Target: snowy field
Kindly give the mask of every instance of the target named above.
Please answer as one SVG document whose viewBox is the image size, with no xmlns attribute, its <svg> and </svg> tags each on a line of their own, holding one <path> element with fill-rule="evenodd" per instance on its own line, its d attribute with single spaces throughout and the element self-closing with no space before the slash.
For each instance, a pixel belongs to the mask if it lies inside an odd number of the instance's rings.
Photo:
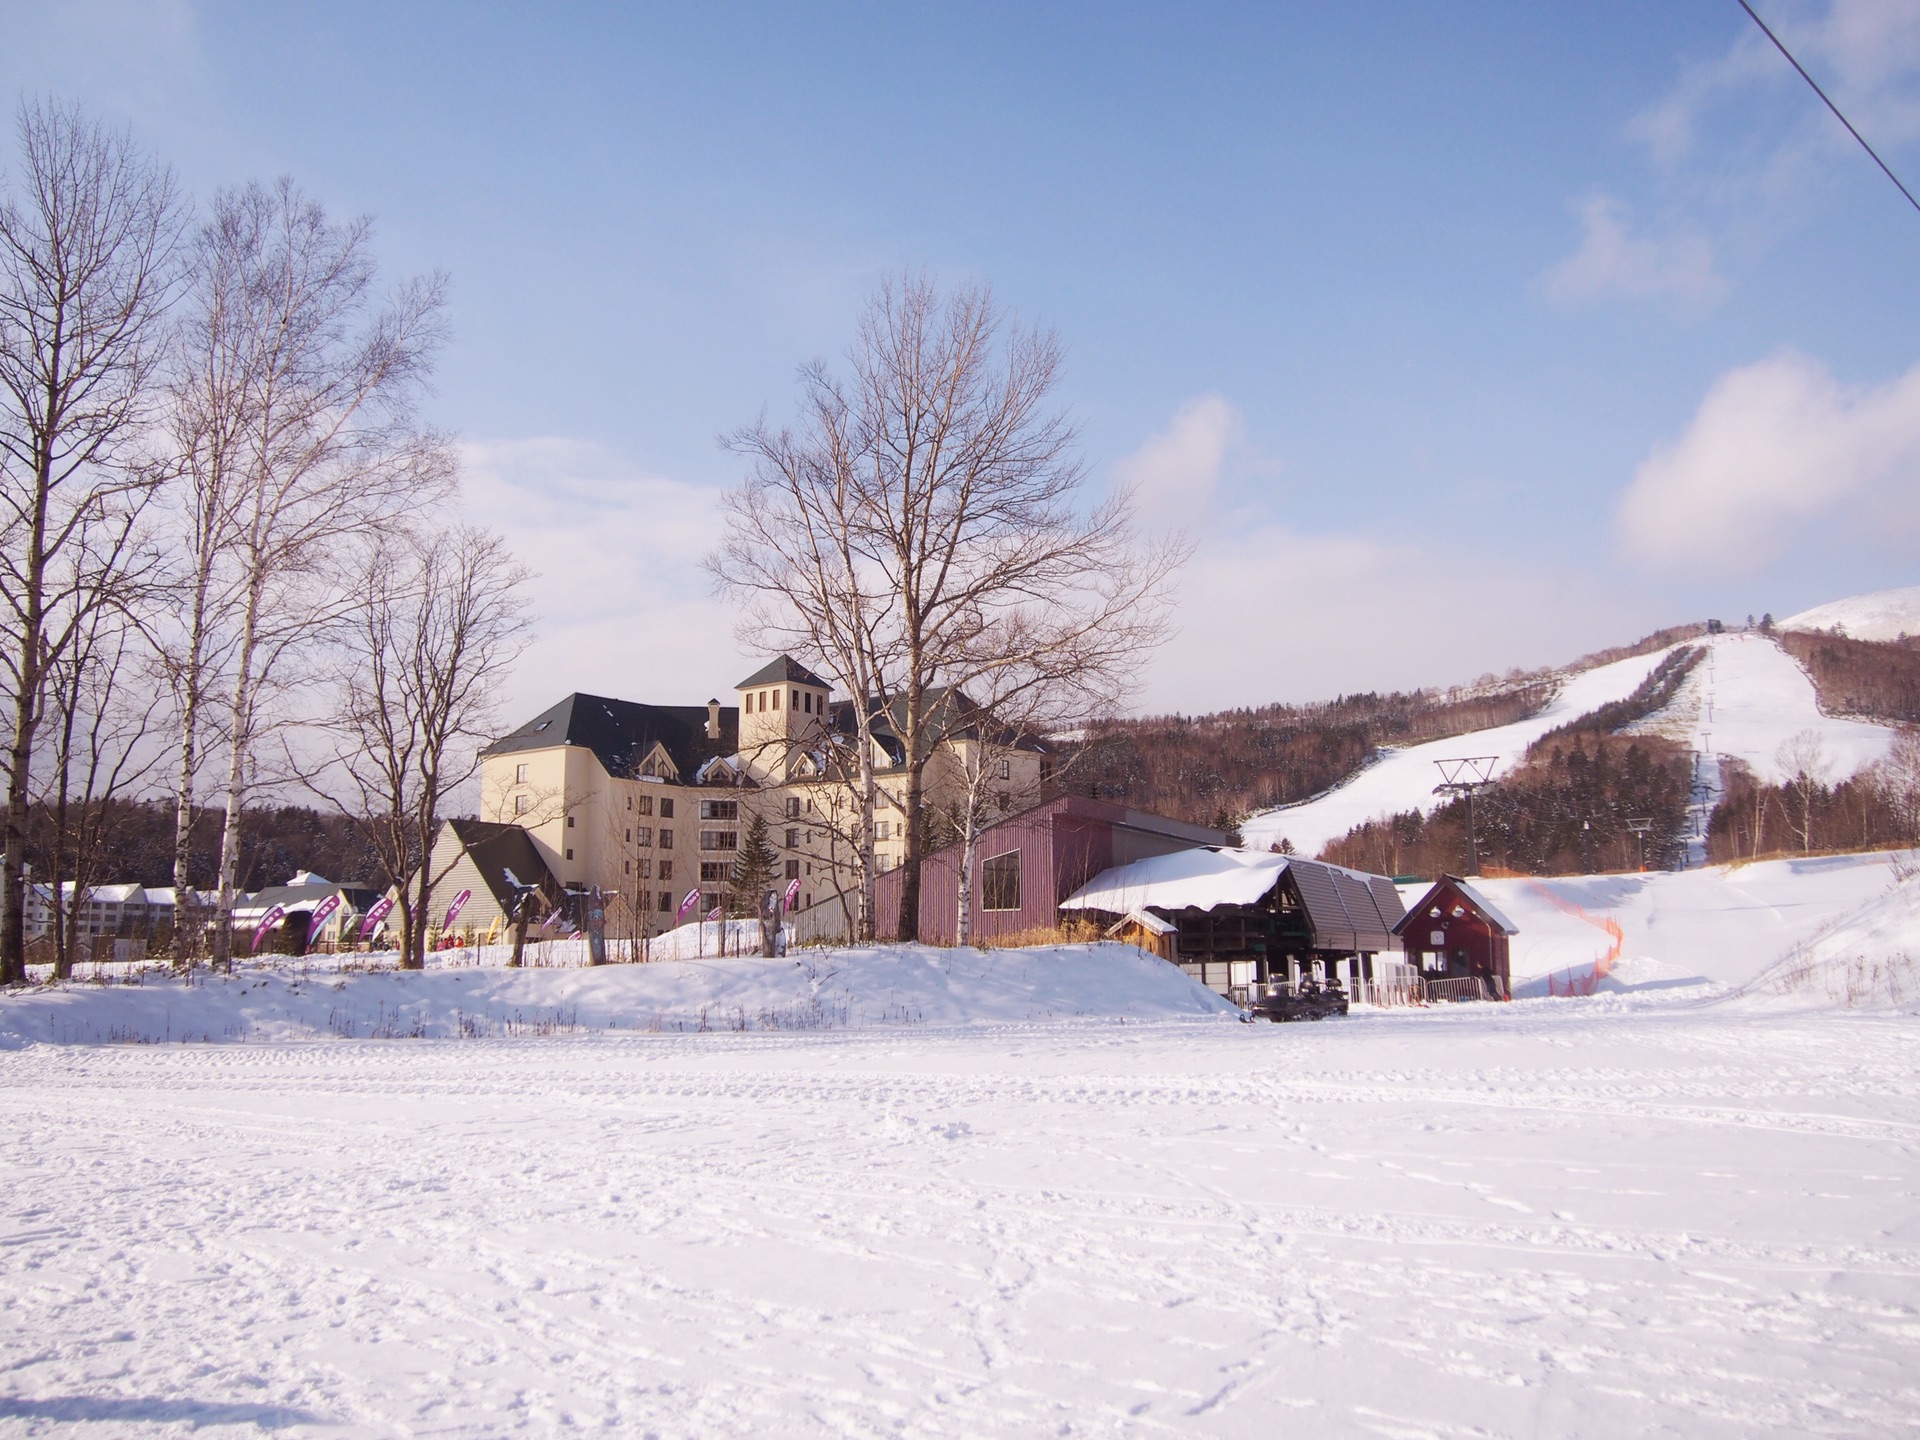
<svg viewBox="0 0 1920 1440">
<path fill-rule="evenodd" d="M 1356 1013 L 1321 1025 L 1250 1025 L 1172 968 L 1119 945 L 990 952 L 879 948 L 742 959 L 510 971 L 449 956 L 415 976 L 263 962 L 225 979 L 41 987 L 0 997 L 0 1435 L 677 1436 L 1698 1436 L 1911 1434 L 1920 1381 L 1920 879 L 1882 854 L 1659 875 L 1486 882 L 1521 926 L 1516 967 L 1586 966 L 1609 942 L 1571 907 L 1621 922 L 1624 959 L 1596 997 Z"/>
<path fill-rule="evenodd" d="M 1850 775 L 1885 755 L 1892 733 L 1887 727 L 1822 714 L 1806 671 L 1771 639 L 1757 634 L 1729 633 L 1690 642 L 1707 647 L 1707 657 L 1693 670 L 1670 705 L 1637 727 L 1665 735 L 1712 758 L 1739 757 L 1769 782 L 1783 778 L 1777 756 L 1783 742 L 1808 729 L 1818 735 L 1835 780 Z M 1574 674 L 1541 713 L 1514 724 L 1387 751 L 1371 765 L 1318 799 L 1255 814 L 1242 827 L 1246 844 L 1262 850 L 1286 837 L 1301 854 L 1311 855 L 1364 821 L 1411 810 L 1430 812 L 1444 800 L 1432 793 L 1442 777 L 1435 761 L 1471 756 L 1498 756 L 1497 776 L 1519 764 L 1531 743 L 1558 726 L 1631 694 L 1670 651 L 1664 650 Z"/>
<path fill-rule="evenodd" d="M 1291 1028 L 1211 1020 L 1018 1024 L 786 1035 L 757 1033 L 153 1046 L 30 1046 L 0 1054 L 0 1173 L 7 1214 L 0 1253 L 0 1432 L 27 1435 L 1034 1435 L 1596 1436 L 1908 1435 L 1920 1397 L 1920 1034 L 1910 1018 L 1683 1005 L 1631 996 L 1390 1014 Z"/>
</svg>

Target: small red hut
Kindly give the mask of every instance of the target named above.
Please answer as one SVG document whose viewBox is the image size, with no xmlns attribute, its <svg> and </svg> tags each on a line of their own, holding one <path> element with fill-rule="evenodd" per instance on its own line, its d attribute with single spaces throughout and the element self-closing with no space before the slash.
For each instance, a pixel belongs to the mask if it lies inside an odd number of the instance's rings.
<svg viewBox="0 0 1920 1440">
<path fill-rule="evenodd" d="M 1469 992 L 1453 998 L 1479 998 L 1473 993 L 1482 990 L 1492 999 L 1511 999 L 1509 939 L 1519 931 L 1482 893 L 1457 876 L 1443 875 L 1420 900 L 1410 905 L 1393 929 L 1402 941 L 1407 964 L 1417 968 L 1429 983 L 1439 981 L 1461 981 L 1467 984 L 1447 987 Z"/>
</svg>

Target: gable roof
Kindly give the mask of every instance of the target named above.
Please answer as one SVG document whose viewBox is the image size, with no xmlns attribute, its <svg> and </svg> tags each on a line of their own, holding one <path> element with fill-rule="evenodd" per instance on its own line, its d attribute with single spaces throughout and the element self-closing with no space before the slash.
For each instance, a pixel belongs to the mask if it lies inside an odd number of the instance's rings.
<svg viewBox="0 0 1920 1440">
<path fill-rule="evenodd" d="M 830 690 L 831 686 L 789 656 L 782 654 L 735 686 L 739 690 L 788 682 L 807 685 L 811 687 Z"/>
<path fill-rule="evenodd" d="M 739 707 L 722 706 L 719 710 L 720 738 L 711 741 L 706 733 L 708 706 L 657 706 L 576 692 L 484 749 L 485 757 L 572 744 L 592 750 L 610 776 L 627 779 L 657 744 L 664 747 L 683 778 L 689 781 L 702 762 L 716 755 L 730 754 L 738 749 Z"/>
<path fill-rule="evenodd" d="M 1119 915 L 1146 908 L 1169 911 L 1257 905 L 1288 875 L 1306 912 L 1316 949 L 1381 951 L 1393 948 L 1394 928 L 1405 912 L 1390 879 L 1317 861 L 1247 850 L 1202 848 L 1157 856 L 1104 871 L 1061 903 L 1062 910 L 1092 910 Z"/>
<path fill-rule="evenodd" d="M 473 862 L 496 901 L 505 909 L 512 899 L 513 889 L 505 876 L 510 868 L 522 885 L 537 885 L 554 896 L 560 894 L 560 888 L 528 833 L 517 825 L 468 819 L 450 819 L 446 823 Z"/>
<path fill-rule="evenodd" d="M 1518 927 L 1487 899 L 1484 894 L 1459 877 L 1444 874 L 1411 906 L 1407 907 L 1400 922 L 1395 927 L 1397 933 L 1403 932 L 1407 925 L 1428 908 L 1436 896 L 1451 888 L 1476 909 L 1489 924 L 1502 934 L 1513 936 L 1519 933 Z"/>
</svg>

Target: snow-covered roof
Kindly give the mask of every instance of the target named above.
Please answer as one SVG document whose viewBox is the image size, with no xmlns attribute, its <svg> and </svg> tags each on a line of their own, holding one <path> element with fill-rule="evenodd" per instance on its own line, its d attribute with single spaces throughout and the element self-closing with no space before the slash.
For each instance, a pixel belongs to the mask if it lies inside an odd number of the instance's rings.
<svg viewBox="0 0 1920 1440">
<path fill-rule="evenodd" d="M 1221 905 L 1252 905 L 1266 895 L 1288 867 L 1288 857 L 1276 854 L 1230 849 L 1197 848 L 1154 857 L 1104 871 L 1060 903 L 1063 910 L 1093 910 L 1122 915 L 1148 906 L 1165 910 L 1195 909 L 1209 910 Z"/>
<path fill-rule="evenodd" d="M 1176 933 L 1178 928 L 1174 923 L 1143 909 L 1137 909 L 1129 912 L 1104 933 L 1110 937 L 1129 925 L 1136 926 L 1154 935 L 1163 936 Z"/>
</svg>

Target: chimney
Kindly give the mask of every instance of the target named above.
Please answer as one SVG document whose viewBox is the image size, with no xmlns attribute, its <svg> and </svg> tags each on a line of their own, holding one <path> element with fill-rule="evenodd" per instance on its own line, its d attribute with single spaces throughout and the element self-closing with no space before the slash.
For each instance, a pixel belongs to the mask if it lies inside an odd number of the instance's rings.
<svg viewBox="0 0 1920 1440">
<path fill-rule="evenodd" d="M 711 699 L 707 702 L 708 716 L 706 727 L 706 734 L 708 739 L 717 742 L 721 737 L 720 716 L 720 703 L 718 699 Z"/>
</svg>

